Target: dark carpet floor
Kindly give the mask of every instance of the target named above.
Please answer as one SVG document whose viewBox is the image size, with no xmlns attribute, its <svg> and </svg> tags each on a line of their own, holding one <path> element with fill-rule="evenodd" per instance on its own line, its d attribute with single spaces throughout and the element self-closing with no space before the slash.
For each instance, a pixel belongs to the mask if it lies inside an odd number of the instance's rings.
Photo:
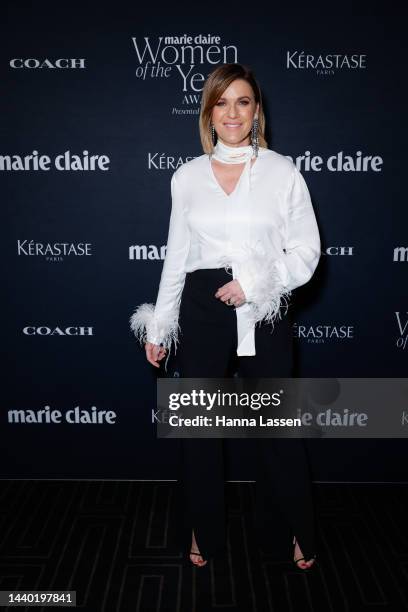
<svg viewBox="0 0 408 612">
<path fill-rule="evenodd" d="M 318 563 L 312 573 L 305 575 L 292 564 L 274 562 L 258 550 L 252 528 L 254 483 L 228 483 L 228 547 L 225 559 L 209 562 L 205 568 L 194 568 L 173 543 L 177 517 L 175 509 L 175 482 L 86 481 L 23 481 L 0 481 L 0 590 L 76 590 L 77 609 L 93 612 L 178 612 L 243 611 L 340 612 L 387 611 L 404 612 L 408 607 L 408 486 L 401 484 L 314 484 L 318 526 Z M 48 610 L 57 608 L 23 606 L 20 610 Z"/>
</svg>

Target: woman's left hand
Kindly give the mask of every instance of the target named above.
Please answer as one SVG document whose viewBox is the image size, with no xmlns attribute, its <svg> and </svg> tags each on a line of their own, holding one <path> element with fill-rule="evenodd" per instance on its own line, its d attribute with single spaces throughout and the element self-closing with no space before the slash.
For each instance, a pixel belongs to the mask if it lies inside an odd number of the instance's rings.
<svg viewBox="0 0 408 612">
<path fill-rule="evenodd" d="M 233 280 L 220 287 L 215 294 L 215 297 L 219 299 L 225 303 L 229 300 L 229 305 L 236 307 L 240 306 L 246 301 L 246 297 L 241 287 L 241 286 L 237 280 Z"/>
</svg>

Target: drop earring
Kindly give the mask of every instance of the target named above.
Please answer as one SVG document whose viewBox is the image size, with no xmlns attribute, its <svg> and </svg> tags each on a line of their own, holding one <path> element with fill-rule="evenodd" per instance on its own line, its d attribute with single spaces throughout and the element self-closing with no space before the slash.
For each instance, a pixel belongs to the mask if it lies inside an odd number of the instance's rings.
<svg viewBox="0 0 408 612">
<path fill-rule="evenodd" d="M 216 138 L 215 129 L 213 124 L 210 125 L 211 139 L 213 146 L 215 146 L 216 142 Z"/>
<path fill-rule="evenodd" d="M 252 127 L 251 130 L 251 142 L 254 154 L 257 158 L 258 154 L 259 147 L 258 130 L 259 126 L 258 117 L 255 117 L 253 121 Z"/>
</svg>

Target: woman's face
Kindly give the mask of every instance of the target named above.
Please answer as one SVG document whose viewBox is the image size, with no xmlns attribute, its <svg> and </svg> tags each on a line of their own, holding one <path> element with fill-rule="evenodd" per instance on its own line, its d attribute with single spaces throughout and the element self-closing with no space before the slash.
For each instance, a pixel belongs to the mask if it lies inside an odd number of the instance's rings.
<svg viewBox="0 0 408 612">
<path fill-rule="evenodd" d="M 254 93 L 249 83 L 242 79 L 235 79 L 223 93 L 213 108 L 212 115 L 212 122 L 219 139 L 224 143 L 230 146 L 245 146 L 251 144 L 250 133 L 254 117 L 258 117 L 259 105 L 255 102 Z"/>
</svg>

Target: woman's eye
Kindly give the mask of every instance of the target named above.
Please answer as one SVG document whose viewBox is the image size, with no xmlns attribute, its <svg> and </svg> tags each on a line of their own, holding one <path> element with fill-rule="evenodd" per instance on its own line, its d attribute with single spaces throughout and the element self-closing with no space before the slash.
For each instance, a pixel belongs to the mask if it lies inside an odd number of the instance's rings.
<svg viewBox="0 0 408 612">
<path fill-rule="evenodd" d="M 241 99 L 240 104 L 247 105 L 249 104 L 249 101 L 247 100 L 242 100 Z M 220 102 L 216 103 L 216 106 L 224 105 L 225 103 L 222 101 L 218 101 Z"/>
</svg>

